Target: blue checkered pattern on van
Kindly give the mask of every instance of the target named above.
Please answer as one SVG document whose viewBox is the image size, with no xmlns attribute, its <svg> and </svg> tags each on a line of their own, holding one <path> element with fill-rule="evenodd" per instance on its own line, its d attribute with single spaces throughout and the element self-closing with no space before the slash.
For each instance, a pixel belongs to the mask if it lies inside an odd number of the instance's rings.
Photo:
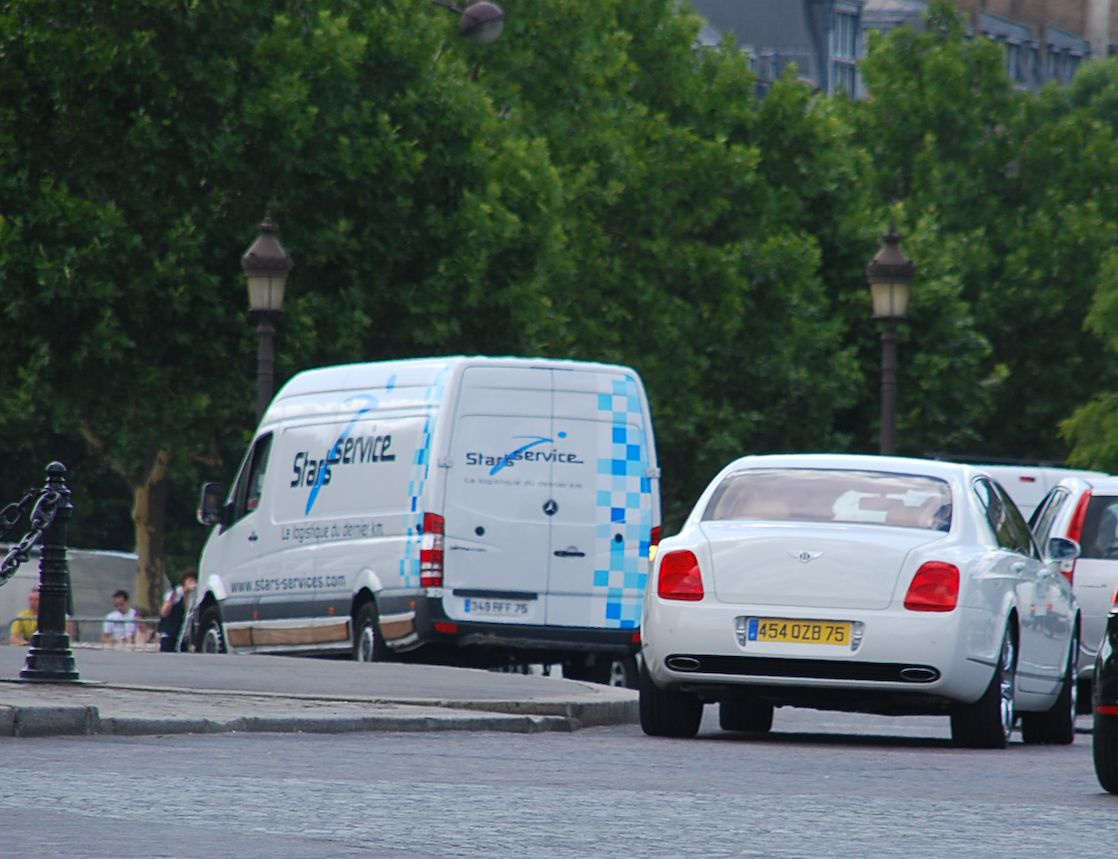
<svg viewBox="0 0 1118 859">
<path fill-rule="evenodd" d="M 604 591 L 604 625 L 609 628 L 638 628 L 640 623 L 643 598 L 649 571 L 649 556 L 652 522 L 652 482 L 648 475 L 649 461 L 640 396 L 634 378 L 604 380 L 609 388 L 598 395 L 598 406 L 610 438 L 599 449 L 610 453 L 597 461 L 597 508 L 599 513 L 596 534 L 596 557 L 609 557 L 608 568 L 594 570 L 595 595 Z M 616 534 L 623 534 L 623 543 L 614 539 Z"/>
<path fill-rule="evenodd" d="M 405 518 L 406 537 L 403 556 L 400 562 L 400 574 L 401 586 L 407 588 L 418 587 L 420 582 L 420 567 L 421 529 L 424 511 L 422 507 L 426 484 L 430 476 L 431 444 L 435 428 L 437 410 L 436 406 L 441 402 L 445 389 L 445 378 L 449 367 L 443 369 L 424 393 L 424 402 L 427 408 L 421 441 L 414 455 L 408 489 L 409 505 Z"/>
</svg>

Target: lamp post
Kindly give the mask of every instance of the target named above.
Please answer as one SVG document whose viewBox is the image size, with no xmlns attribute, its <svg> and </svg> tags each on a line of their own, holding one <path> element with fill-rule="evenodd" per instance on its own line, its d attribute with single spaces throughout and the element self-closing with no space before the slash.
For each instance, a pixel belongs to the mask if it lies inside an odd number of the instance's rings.
<svg viewBox="0 0 1118 859">
<path fill-rule="evenodd" d="M 882 333 L 881 408 L 880 451 L 881 455 L 892 455 L 896 452 L 895 429 L 896 420 L 897 342 L 896 323 L 907 318 L 907 306 L 916 268 L 912 260 L 906 256 L 900 246 L 901 237 L 893 224 L 882 240 L 882 247 L 865 268 L 871 292 L 873 307 L 873 318 L 882 320 L 885 324 Z"/>
<path fill-rule="evenodd" d="M 464 9 L 449 0 L 432 0 L 432 4 L 449 9 L 459 14 L 459 35 L 478 44 L 490 44 L 500 36 L 504 24 L 505 14 L 499 5 L 488 0 L 467 0 Z"/>
<path fill-rule="evenodd" d="M 241 262 L 247 285 L 250 311 L 258 320 L 257 403 L 257 423 L 261 419 L 271 399 L 274 386 L 274 320 L 282 313 L 286 280 L 293 263 L 277 239 L 278 227 L 267 215 L 259 227 L 259 235 L 242 257 Z"/>
</svg>

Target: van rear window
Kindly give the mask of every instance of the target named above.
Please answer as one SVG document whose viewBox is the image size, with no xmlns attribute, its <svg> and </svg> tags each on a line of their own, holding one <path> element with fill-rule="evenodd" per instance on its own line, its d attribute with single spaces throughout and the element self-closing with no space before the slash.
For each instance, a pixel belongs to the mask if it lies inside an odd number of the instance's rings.
<svg viewBox="0 0 1118 859">
<path fill-rule="evenodd" d="M 946 482 L 933 477 L 882 472 L 831 469 L 751 469 L 729 474 L 716 491 L 702 517 L 706 521 L 763 520 L 803 522 L 866 523 L 944 531 L 949 530 L 951 519 L 951 490 Z"/>
</svg>

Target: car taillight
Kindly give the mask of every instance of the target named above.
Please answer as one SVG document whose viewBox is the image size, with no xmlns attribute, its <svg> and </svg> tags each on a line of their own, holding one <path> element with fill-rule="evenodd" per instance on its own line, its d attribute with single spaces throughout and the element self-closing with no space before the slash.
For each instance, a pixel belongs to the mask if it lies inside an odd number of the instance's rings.
<svg viewBox="0 0 1118 859">
<path fill-rule="evenodd" d="M 649 556 L 650 563 L 655 560 L 662 535 L 662 526 L 656 526 L 651 529 L 650 539 Z"/>
<path fill-rule="evenodd" d="M 1082 533 L 1090 504 L 1091 496 L 1091 491 L 1087 490 L 1082 495 L 1076 507 L 1068 527 L 1067 537 L 1081 544 Z M 1060 571 L 1070 583 L 1074 583 L 1075 565 L 1075 558 L 1060 562 Z"/>
<path fill-rule="evenodd" d="M 444 539 L 445 525 L 443 517 L 432 513 L 425 513 L 423 518 L 420 554 L 420 587 L 440 587 L 443 583 L 444 551 Z"/>
<path fill-rule="evenodd" d="M 958 600 L 960 573 L 955 565 L 943 562 L 932 561 L 924 564 L 919 568 L 910 585 L 904 601 L 904 608 L 915 611 L 948 612 L 955 609 Z"/>
<path fill-rule="evenodd" d="M 658 583 L 658 594 L 662 599 L 693 601 L 703 600 L 704 594 L 701 573 L 696 556 L 690 551 L 671 551 L 661 559 Z"/>
</svg>

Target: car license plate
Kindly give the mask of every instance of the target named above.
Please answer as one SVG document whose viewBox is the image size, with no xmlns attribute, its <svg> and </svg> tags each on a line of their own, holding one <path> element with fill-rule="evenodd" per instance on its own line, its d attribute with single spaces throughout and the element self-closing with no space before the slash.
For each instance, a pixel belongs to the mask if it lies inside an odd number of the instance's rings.
<svg viewBox="0 0 1118 859">
<path fill-rule="evenodd" d="M 528 601 L 469 598 L 465 598 L 464 603 L 464 611 L 468 614 L 480 616 L 527 616 L 529 612 Z"/>
<path fill-rule="evenodd" d="M 753 617 L 748 619 L 747 630 L 748 641 L 783 643 L 818 644 L 846 646 L 851 645 L 852 627 L 850 622 L 784 619 L 780 618 L 761 618 Z"/>
</svg>

